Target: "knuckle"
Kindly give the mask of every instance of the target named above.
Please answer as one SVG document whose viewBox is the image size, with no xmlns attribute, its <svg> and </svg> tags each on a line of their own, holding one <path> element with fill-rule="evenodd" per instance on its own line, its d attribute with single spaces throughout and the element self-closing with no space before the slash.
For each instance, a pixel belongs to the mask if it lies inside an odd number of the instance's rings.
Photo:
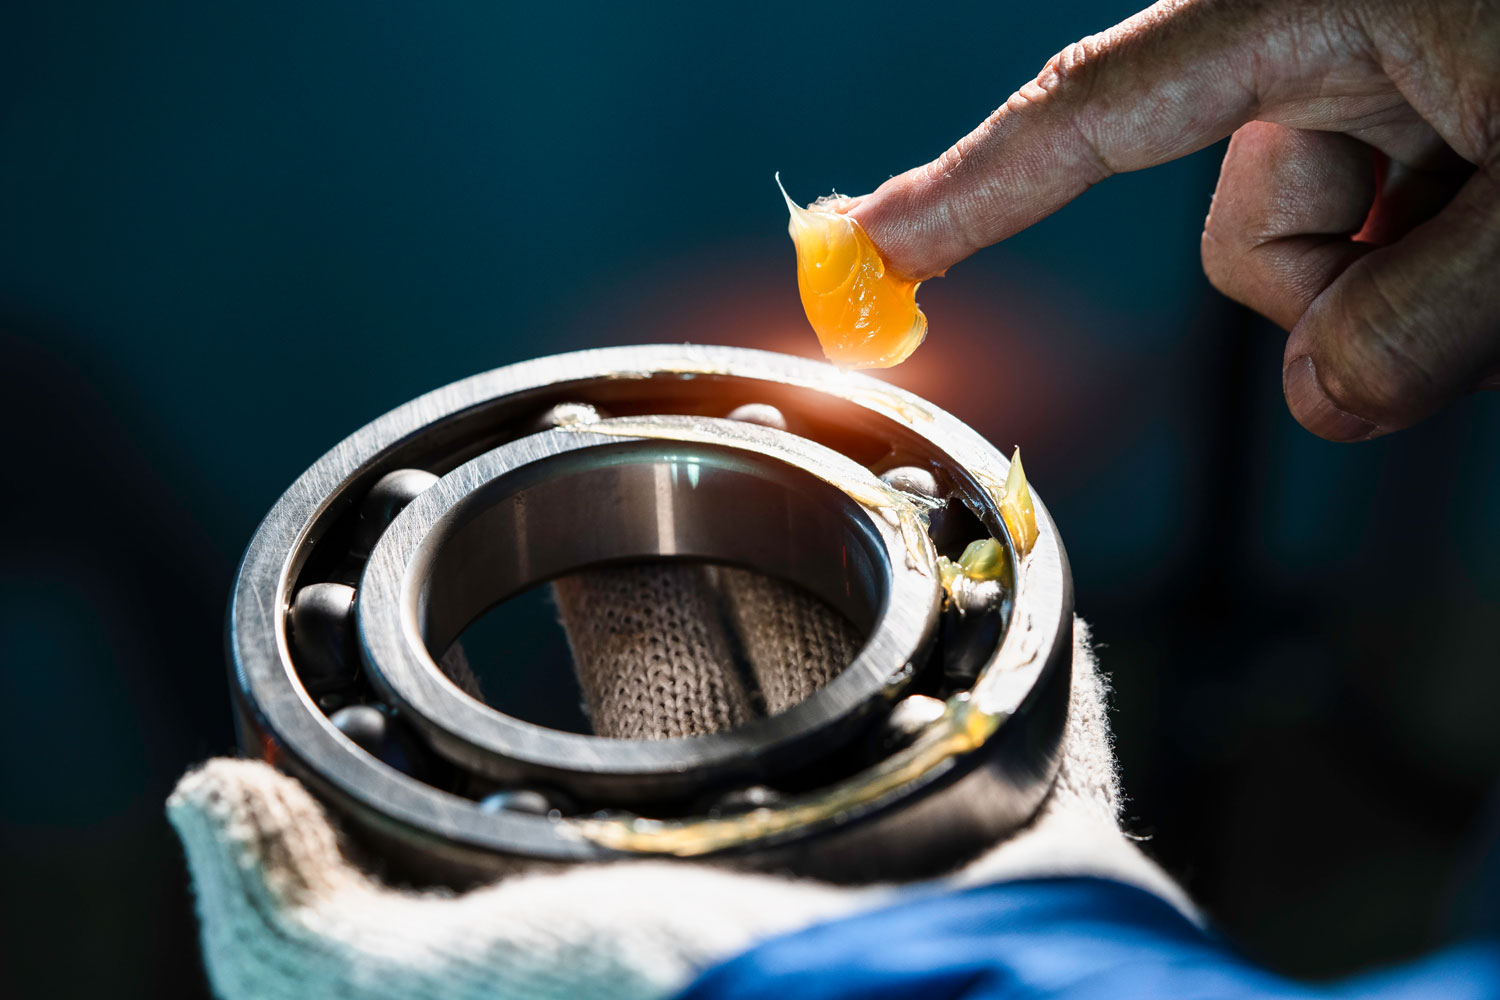
<svg viewBox="0 0 1500 1000">
<path fill-rule="evenodd" d="M 1092 91 L 1106 51 L 1102 35 L 1093 35 L 1070 44 L 1053 56 L 1038 75 L 1036 83 L 1042 94 L 1069 100 L 1083 100 Z"/>
<path fill-rule="evenodd" d="M 1244 224 L 1243 205 L 1231 204 L 1235 199 L 1225 191 L 1223 182 L 1215 194 L 1200 237 L 1200 260 L 1206 278 L 1217 291 L 1242 304 L 1256 308 L 1257 304 L 1249 300 L 1247 271 L 1255 270 L 1254 250 L 1257 244 Z"/>
<path fill-rule="evenodd" d="M 1202 267 L 1206 278 L 1215 289 L 1232 299 L 1236 298 L 1233 279 L 1235 269 L 1234 264 L 1240 256 L 1231 243 L 1225 241 L 1220 232 L 1222 225 L 1216 224 L 1214 215 L 1210 212 L 1200 239 L 1200 255 Z"/>
<path fill-rule="evenodd" d="M 1108 33 L 1088 37 L 1072 43 L 1051 58 L 1033 82 L 1016 93 L 1008 104 L 1012 111 L 1023 105 L 1047 104 L 1060 105 L 1068 111 L 1067 124 L 1079 141 L 1079 145 L 1097 182 L 1120 171 L 1109 162 L 1094 129 L 1099 115 L 1087 113 L 1088 109 L 1096 107 L 1095 95 L 1101 90 L 1101 79 L 1107 71 L 1111 44 Z"/>
</svg>

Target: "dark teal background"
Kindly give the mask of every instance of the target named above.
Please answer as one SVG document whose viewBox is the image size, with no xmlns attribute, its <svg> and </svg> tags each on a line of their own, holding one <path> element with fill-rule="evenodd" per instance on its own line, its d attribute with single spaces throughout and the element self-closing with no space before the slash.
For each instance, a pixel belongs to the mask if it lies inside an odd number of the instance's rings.
<svg viewBox="0 0 1500 1000">
<path fill-rule="evenodd" d="M 0 547 L 0 816 L 4 817 L 1 967 L 24 987 L 158 997 L 203 992 L 185 875 L 160 804 L 184 767 L 232 747 L 220 627 L 235 560 L 263 512 L 302 469 L 345 434 L 410 396 L 481 369 L 588 345 L 687 340 L 817 353 L 799 309 L 776 169 L 797 198 L 863 190 L 942 151 L 1066 43 L 1132 12 L 1126 3 L 633 5 L 457 3 L 47 3 L 0 8 L 0 411 L 5 429 L 4 545 Z M 1500 407 L 1474 397 L 1419 429 L 1363 446 L 1331 446 L 1298 430 L 1279 399 L 1280 333 L 1219 299 L 1200 275 L 1196 245 L 1222 146 L 1176 164 L 1110 181 L 1043 223 L 923 287 L 931 340 L 890 378 L 954 411 L 1006 448 L 1017 443 L 1070 548 L 1081 611 L 1095 623 L 1117 691 L 1117 724 L 1134 828 L 1251 953 L 1295 975 L 1343 973 L 1437 941 L 1464 883 L 1467 846 L 1500 765 L 1500 675 L 1492 624 L 1500 591 Z"/>
</svg>

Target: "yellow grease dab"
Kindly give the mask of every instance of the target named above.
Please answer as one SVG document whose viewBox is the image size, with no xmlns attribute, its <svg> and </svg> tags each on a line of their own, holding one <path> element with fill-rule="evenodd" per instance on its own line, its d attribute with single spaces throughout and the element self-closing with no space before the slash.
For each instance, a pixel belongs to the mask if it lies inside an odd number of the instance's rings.
<svg viewBox="0 0 1500 1000">
<path fill-rule="evenodd" d="M 803 209 L 781 189 L 790 213 L 789 231 L 797 251 L 799 291 L 804 310 L 830 362 L 849 368 L 889 368 L 906 359 L 925 338 L 928 322 L 914 299 L 920 282 L 906 280 L 889 269 L 878 249 L 855 219 L 832 211 Z"/>
<path fill-rule="evenodd" d="M 1003 495 L 999 503 L 1001 513 L 1017 551 L 1018 556 L 1023 557 L 1030 551 L 1039 534 L 1032 498 L 1022 465 L 1019 448 L 1015 448 L 1011 461 Z"/>
<path fill-rule="evenodd" d="M 937 562 L 941 584 L 950 597 L 956 596 L 955 587 L 960 576 L 978 582 L 998 580 L 1008 589 L 1013 589 L 1009 560 L 1003 546 L 992 537 L 969 542 L 957 562 L 939 555 Z"/>
</svg>

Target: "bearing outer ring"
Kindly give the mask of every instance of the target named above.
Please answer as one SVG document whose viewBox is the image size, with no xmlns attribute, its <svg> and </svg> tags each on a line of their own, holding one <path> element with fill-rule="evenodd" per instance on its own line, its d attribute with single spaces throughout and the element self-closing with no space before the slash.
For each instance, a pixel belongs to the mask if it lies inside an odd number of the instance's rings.
<svg viewBox="0 0 1500 1000">
<path fill-rule="evenodd" d="M 409 855 L 415 870 L 452 884 L 494 875 L 516 857 L 557 861 L 643 856 L 731 854 L 770 866 L 838 856 L 951 815 L 955 795 L 969 809 L 979 796 L 989 812 L 964 835 L 939 846 L 972 846 L 1024 823 L 1045 796 L 1058 765 L 1071 663 L 1072 593 L 1065 551 L 1042 502 L 1035 503 L 1039 537 L 1019 568 L 1014 610 L 999 646 L 951 721 L 989 720 L 982 739 L 884 773 L 885 781 L 866 799 L 791 825 L 758 827 L 728 844 L 699 837 L 693 850 L 671 829 L 612 830 L 518 814 L 483 814 L 470 800 L 427 786 L 359 751 L 329 721 L 302 686 L 292 662 L 285 620 L 289 601 L 313 550 L 340 514 L 382 473 L 415 463 L 443 471 L 505 439 L 504 425 L 541 406 L 608 387 L 610 397 L 739 389 L 773 398 L 819 399 L 840 409 L 840 419 L 934 454 L 951 468 L 955 492 L 998 538 L 1008 538 L 995 503 L 1009 463 L 986 441 L 951 415 L 873 378 L 778 354 L 734 348 L 656 345 L 603 349 L 545 358 L 483 373 L 428 393 L 370 423 L 326 454 L 295 482 L 260 525 L 241 563 L 229 611 L 228 644 L 244 744 L 298 775 L 384 850 Z"/>
</svg>

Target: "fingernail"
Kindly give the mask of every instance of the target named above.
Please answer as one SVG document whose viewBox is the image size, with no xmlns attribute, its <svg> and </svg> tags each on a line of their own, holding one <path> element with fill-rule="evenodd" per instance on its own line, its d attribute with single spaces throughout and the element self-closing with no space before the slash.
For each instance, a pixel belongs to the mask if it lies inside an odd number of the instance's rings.
<svg viewBox="0 0 1500 1000">
<path fill-rule="evenodd" d="M 1313 360 L 1308 354 L 1295 358 L 1285 366 L 1283 376 L 1284 392 L 1289 408 L 1305 427 L 1327 440 L 1343 442 L 1366 440 L 1377 432 L 1377 424 L 1340 409 L 1330 399 L 1319 381 Z"/>
</svg>

